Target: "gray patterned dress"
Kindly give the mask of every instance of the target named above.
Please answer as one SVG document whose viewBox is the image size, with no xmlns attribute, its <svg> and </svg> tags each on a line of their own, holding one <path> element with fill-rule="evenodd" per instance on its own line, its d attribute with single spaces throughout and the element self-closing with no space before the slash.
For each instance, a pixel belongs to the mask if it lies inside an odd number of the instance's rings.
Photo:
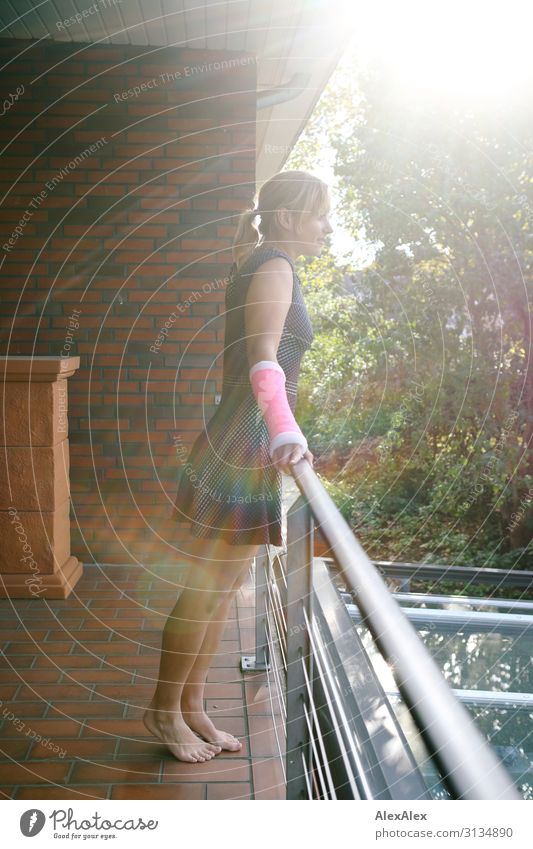
<svg viewBox="0 0 533 849">
<path fill-rule="evenodd" d="M 250 385 L 244 321 L 244 309 L 248 287 L 254 274 L 264 262 L 276 256 L 282 256 L 290 262 L 293 273 L 292 303 L 288 311 L 277 353 L 277 361 L 285 372 L 287 399 L 294 414 L 301 358 L 314 339 L 313 329 L 306 308 L 299 279 L 292 258 L 282 250 L 259 245 L 238 269 L 233 264 L 225 295 L 225 334 L 222 395 L 219 406 L 192 446 L 188 460 L 180 469 L 174 514 L 177 521 L 190 523 L 191 535 L 198 537 L 221 537 L 230 545 L 255 544 L 282 545 L 282 476 L 273 465 L 269 453 L 270 440 L 267 427 Z"/>
</svg>

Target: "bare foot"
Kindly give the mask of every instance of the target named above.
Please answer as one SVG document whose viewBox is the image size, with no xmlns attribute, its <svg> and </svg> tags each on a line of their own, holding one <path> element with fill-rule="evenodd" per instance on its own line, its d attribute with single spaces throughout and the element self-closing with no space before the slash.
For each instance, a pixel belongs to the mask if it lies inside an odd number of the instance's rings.
<svg viewBox="0 0 533 849">
<path fill-rule="evenodd" d="M 179 760 L 192 763 L 208 761 L 221 751 L 221 746 L 202 741 L 185 722 L 182 716 L 174 711 L 156 710 L 153 700 L 147 708 L 143 718 L 144 725 L 152 734 L 166 744 L 172 754 Z"/>
<path fill-rule="evenodd" d="M 208 742 L 220 746 L 222 749 L 230 751 L 239 751 L 242 747 L 242 743 L 234 736 L 227 732 L 217 729 L 206 713 L 202 710 L 182 710 L 182 716 L 188 727 L 198 734 Z"/>
</svg>

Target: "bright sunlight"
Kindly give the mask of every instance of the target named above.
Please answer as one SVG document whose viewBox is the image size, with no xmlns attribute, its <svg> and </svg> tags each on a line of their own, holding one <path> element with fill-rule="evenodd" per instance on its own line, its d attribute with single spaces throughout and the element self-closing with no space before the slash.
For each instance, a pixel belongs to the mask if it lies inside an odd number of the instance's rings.
<svg viewBox="0 0 533 849">
<path fill-rule="evenodd" d="M 362 61 L 383 64 L 393 71 L 397 86 L 422 95 L 430 93 L 439 97 L 492 99 L 514 91 L 533 78 L 533 56 L 531 48 L 533 29 L 533 3 L 529 0 L 509 0 L 497 2 L 482 0 L 448 0 L 442 3 L 431 0 L 408 0 L 404 2 L 380 0 L 375 3 L 347 5 L 346 10 L 354 36 L 353 44 Z"/>
</svg>

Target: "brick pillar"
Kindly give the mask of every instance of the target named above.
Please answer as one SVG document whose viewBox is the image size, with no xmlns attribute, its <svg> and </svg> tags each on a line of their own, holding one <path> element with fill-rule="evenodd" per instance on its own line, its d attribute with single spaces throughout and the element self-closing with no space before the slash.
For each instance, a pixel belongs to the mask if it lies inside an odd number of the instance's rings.
<svg viewBox="0 0 533 849">
<path fill-rule="evenodd" d="M 3 393 L 0 429 L 0 535 L 0 596 L 15 598 L 30 597 L 67 598 L 82 574 L 82 564 L 70 554 L 70 525 L 69 460 L 67 380 L 79 366 L 79 357 L 38 356 L 2 356 L 0 360 Z"/>
</svg>

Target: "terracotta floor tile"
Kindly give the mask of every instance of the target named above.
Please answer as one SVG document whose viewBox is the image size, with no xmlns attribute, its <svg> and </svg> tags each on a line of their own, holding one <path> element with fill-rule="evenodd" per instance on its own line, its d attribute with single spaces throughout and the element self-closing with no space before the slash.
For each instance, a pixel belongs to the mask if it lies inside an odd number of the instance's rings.
<svg viewBox="0 0 533 849">
<path fill-rule="evenodd" d="M 133 688 L 150 686 L 155 687 L 158 677 L 159 665 L 155 670 L 143 668 L 133 673 L 131 686 Z"/>
<path fill-rule="evenodd" d="M 124 705 L 118 702 L 94 700 L 85 700 L 83 701 L 55 701 L 50 706 L 47 714 L 47 718 L 75 717 L 80 718 L 96 718 L 100 717 L 107 718 L 122 718 L 124 710 Z"/>
<path fill-rule="evenodd" d="M 93 620 L 106 618 L 109 622 L 120 621 L 128 622 L 133 621 L 138 621 L 140 628 L 153 617 L 154 625 L 162 625 L 166 619 L 165 613 L 162 617 L 159 611 L 154 611 L 152 607 L 131 603 L 130 606 L 118 607 L 97 607 L 93 606 L 86 611 L 86 619 L 92 618 Z"/>
<path fill-rule="evenodd" d="M 33 645 L 38 644 L 45 639 L 50 632 L 50 627 L 38 629 L 29 628 L 27 629 L 15 627 L 0 633 L 0 643 L 4 644 L 5 642 L 16 641 L 22 641 L 27 640 L 29 644 Z M 66 639 L 64 631 L 62 639 Z"/>
<path fill-rule="evenodd" d="M 2 710 L 6 709 L 19 717 L 23 717 L 27 719 L 42 719 L 48 708 L 48 701 L 35 699 L 35 701 L 24 702 L 19 700 L 6 702 L 2 705 Z"/>
<path fill-rule="evenodd" d="M 166 746 L 155 737 L 151 737 L 143 741 L 136 740 L 120 739 L 117 758 L 120 760 L 121 757 L 134 755 L 141 756 L 146 756 L 166 758 L 169 753 Z"/>
<path fill-rule="evenodd" d="M 142 643 L 138 643 L 138 655 L 149 656 L 152 658 L 159 658 L 160 652 L 160 646 L 152 646 Z M 110 649 L 115 652 L 122 652 L 122 647 L 119 648 L 114 646 Z"/>
<path fill-rule="evenodd" d="M 219 682 L 221 683 L 207 683 L 205 689 L 205 698 L 214 700 L 219 699 L 227 700 L 228 699 L 233 699 L 242 700 L 243 694 L 242 684 L 240 683 Z"/>
<path fill-rule="evenodd" d="M 248 715 L 249 737 L 249 742 L 251 753 L 253 757 L 263 759 L 267 757 L 272 757 L 278 755 L 278 745 L 284 754 L 286 745 L 284 724 L 279 720 L 275 726 L 272 716 L 260 716 Z"/>
<path fill-rule="evenodd" d="M 263 800 L 286 799 L 286 791 L 282 768 L 279 759 L 273 758 L 271 759 L 254 759 L 252 765 L 254 792 L 254 798 L 257 800 Z"/>
<path fill-rule="evenodd" d="M 256 625 L 256 621 L 255 608 L 249 608 L 245 611 L 240 609 L 239 616 L 239 630 L 242 632 L 243 629 L 255 629 Z"/>
<path fill-rule="evenodd" d="M 67 753 L 64 757 L 71 759 L 76 758 L 96 759 L 104 756 L 113 757 L 117 742 L 115 738 L 108 737 L 103 739 L 79 738 L 81 739 L 55 738 L 51 742 Z M 49 747 L 39 742 L 35 741 L 32 747 L 29 755 L 30 759 L 46 759 L 51 757 L 51 751 Z"/>
<path fill-rule="evenodd" d="M 4 776 L 7 798 L 42 799 L 108 798 L 121 799 L 251 799 L 251 778 L 255 779 L 258 798 L 284 798 L 285 792 L 276 763 L 277 748 L 270 715 L 271 700 L 264 673 L 242 675 L 240 668 L 241 655 L 255 652 L 255 589 L 250 575 L 231 611 L 220 648 L 207 677 L 206 709 L 217 726 L 241 738 L 244 746 L 236 753 L 224 752 L 206 764 L 185 764 L 172 757 L 166 746 L 149 734 L 141 719 L 157 682 L 163 626 L 175 602 L 167 579 L 174 582 L 177 599 L 185 572 L 180 577 L 175 567 L 148 566 L 139 581 L 138 569 L 132 564 L 87 567 L 73 599 L 50 600 L 50 611 L 32 600 L 20 600 L 14 613 L 5 612 L 0 635 L 7 642 L 7 657 L 0 656 L 0 669 L 4 669 L 0 699 L 11 699 L 24 725 L 19 731 L 11 722 L 0 727 L 0 746 L 5 743 L 5 758 L 14 757 L 20 770 L 26 764 L 49 773 L 38 772 L 38 779 Z M 25 736 L 25 731 L 41 734 L 67 753 L 64 760 L 51 753 L 51 747 Z M 64 790 L 60 786 L 73 762 L 72 779 Z M 245 715 L 244 696 L 250 707 Z M 255 755 L 254 774 L 250 754 Z M 19 626 L 23 621 L 30 634 Z"/>
<path fill-rule="evenodd" d="M 241 783 L 237 782 L 231 783 L 207 783 L 207 800 L 220 800 L 224 799 L 231 800 L 236 800 L 251 799 L 251 787 L 249 783 Z"/>
<path fill-rule="evenodd" d="M 65 641 L 63 634 L 63 639 L 56 641 L 49 641 L 40 645 L 36 645 L 30 641 L 24 641 L 17 639 L 17 641 L 10 642 L 9 646 L 5 653 L 8 657 L 21 654 L 26 655 L 31 654 L 32 656 L 41 655 L 47 656 L 68 654 L 72 647 L 72 641 Z M 19 662 L 17 659 L 17 666 Z"/>
<path fill-rule="evenodd" d="M 111 784 L 121 784 L 126 782 L 145 783 L 158 783 L 161 770 L 161 758 L 147 757 L 138 761 L 131 759 L 103 761 L 96 763 L 87 763 L 79 762 L 75 763 L 71 778 L 71 783 L 76 784 L 87 782 L 96 782 L 100 781 Z"/>
<path fill-rule="evenodd" d="M 119 633 L 126 630 L 140 631 L 144 621 L 142 617 L 132 618 L 123 618 L 117 619 L 108 615 L 96 615 L 92 617 L 86 617 L 83 621 L 82 630 L 96 630 L 104 628 L 109 630 L 113 630 Z"/>
<path fill-rule="evenodd" d="M 216 724 L 220 729 L 228 732 L 238 737 L 242 741 L 244 741 L 246 734 L 246 727 L 244 715 L 239 716 L 223 717 L 217 718 L 215 715 L 211 714 L 212 719 L 217 719 Z"/>
<path fill-rule="evenodd" d="M 0 764 L 0 783 L 6 783 L 8 781 L 14 784 L 31 784 L 51 782 L 64 782 L 70 769 L 70 761 L 58 760 L 60 761 L 41 762 L 35 761 L 24 764 Z"/>
<path fill-rule="evenodd" d="M 78 597 L 83 600 L 107 599 L 114 604 L 116 600 L 120 601 L 120 598 L 117 599 L 117 589 L 108 584 L 106 589 L 95 589 L 88 587 L 80 586 L 80 581 L 76 587 Z M 135 593 L 129 592 L 128 597 L 135 599 Z M 125 589 L 121 584 L 120 590 Z"/>
<path fill-rule="evenodd" d="M 12 758 L 17 761 L 21 761 L 24 760 L 30 748 L 31 744 L 29 738 L 23 737 L 21 735 L 20 739 L 16 739 L 8 740 L 4 739 L 0 740 L 0 758 L 5 760 Z"/>
<path fill-rule="evenodd" d="M 143 606 L 140 605 L 129 599 L 117 599 L 111 598 L 107 599 L 104 598 L 100 599 L 90 600 L 87 606 L 87 611 L 92 612 L 96 610 L 122 609 L 126 610 L 130 609 L 143 610 Z"/>
<path fill-rule="evenodd" d="M 16 785 L 12 786 L 0 786 L 0 798 L 5 799 L 10 799 L 14 798 L 14 793 Z"/>
<path fill-rule="evenodd" d="M 139 653 L 139 644 L 136 642 L 124 642 L 118 647 L 116 643 L 112 643 L 108 641 L 101 641 L 97 642 L 92 642 L 86 646 L 80 643 L 74 645 L 70 644 L 72 651 L 72 655 L 89 655 L 93 657 L 96 655 L 100 660 L 108 654 L 122 654 L 135 655 Z"/>
<path fill-rule="evenodd" d="M 71 671 L 78 668 L 97 668 L 102 660 L 91 655 L 85 654 L 83 655 L 75 655 L 61 656 L 56 658 L 52 656 L 49 657 L 40 655 L 37 659 L 35 664 L 36 670 L 31 670 L 36 672 L 48 668 L 54 670 L 59 666 L 58 673 Z"/>
<path fill-rule="evenodd" d="M 213 662 L 212 667 L 217 668 L 222 667 L 226 667 L 234 669 L 240 669 L 240 659 L 241 655 L 240 651 L 228 652 L 221 652 L 216 655 Z"/>
<path fill-rule="evenodd" d="M 242 684 L 243 680 L 243 675 L 239 668 L 233 667 L 217 667 L 215 668 L 211 667 L 208 672 L 208 677 L 207 679 L 208 683 L 225 682 L 236 684 Z"/>
<path fill-rule="evenodd" d="M 70 787 L 42 785 L 21 787 L 16 794 L 15 799 L 48 799 L 52 800 L 75 799 L 85 800 L 98 799 L 107 799 L 110 786 L 99 784 L 91 786 Z"/>
<path fill-rule="evenodd" d="M 9 659 L 9 648 L 6 656 L 0 654 L 0 669 L 5 670 L 10 670 L 14 667 L 19 670 L 29 667 L 32 665 L 34 659 L 34 655 L 26 654 L 16 656 L 16 663 L 14 662 L 14 658 Z"/>
<path fill-rule="evenodd" d="M 144 702 L 150 700 L 152 694 L 155 688 L 155 679 L 153 684 L 129 686 L 122 684 L 97 684 L 94 688 L 94 693 L 100 697 L 119 700 L 123 703 L 129 702 L 137 704 L 144 704 Z"/>
<path fill-rule="evenodd" d="M 129 700 L 130 702 L 125 709 L 125 714 L 124 718 L 132 720 L 134 719 L 141 720 L 148 705 L 151 700 L 151 693 L 141 697 L 137 695 Z"/>
<path fill-rule="evenodd" d="M 229 782 L 233 781 L 248 782 L 250 778 L 250 762 L 246 759 L 229 759 L 218 755 L 209 761 L 201 763 L 187 763 L 181 762 L 174 758 L 163 762 L 162 783 L 191 780 L 195 780 L 211 782 Z"/>
<path fill-rule="evenodd" d="M 24 683 L 28 684 L 41 683 L 57 683 L 60 679 L 62 675 L 62 669 L 53 668 L 6 670 L 1 673 L 2 680 L 10 680 L 19 684 Z"/>
<path fill-rule="evenodd" d="M 48 632 L 48 636 L 41 647 L 46 650 L 47 643 L 69 639 L 73 642 L 83 644 L 88 642 L 105 641 L 108 639 L 111 632 L 107 629 L 101 627 L 97 630 L 85 631 L 81 632 L 73 630 L 69 631 L 65 630 L 52 630 Z"/>
<path fill-rule="evenodd" d="M 111 720 L 97 719 L 92 720 L 87 720 L 82 733 L 82 737 L 101 736 L 111 735 L 120 737 L 135 738 L 143 738 L 149 736 L 149 732 L 140 720 L 110 719 Z"/>
<path fill-rule="evenodd" d="M 76 720 L 58 719 L 49 720 L 43 719 L 31 720 L 31 731 L 44 737 L 50 737 L 52 741 L 57 736 L 78 737 L 82 725 L 81 721 Z M 18 739 L 25 736 L 28 730 L 27 723 L 22 731 L 17 730 L 16 726 L 11 722 L 5 722 L 0 731 L 0 737 L 10 739 Z M 32 733 L 27 737 L 32 740 Z"/>
<path fill-rule="evenodd" d="M 226 717 L 235 716 L 244 716 L 244 708 L 242 699 L 206 699 L 206 710 L 215 724 L 219 720 Z"/>
<path fill-rule="evenodd" d="M 92 689 L 90 685 L 64 684 L 57 684 L 53 685 L 47 684 L 36 683 L 28 685 L 23 685 L 20 690 L 17 696 L 17 701 L 42 699 L 47 701 L 59 697 L 66 699 L 78 699 L 85 700 L 89 698 Z"/>
<path fill-rule="evenodd" d="M 136 668 L 146 670 L 152 668 L 157 671 L 159 667 L 158 659 L 154 656 L 138 655 L 132 660 L 131 655 L 113 654 L 106 656 L 104 668 L 111 668 L 116 667 L 125 671 Z"/>
<path fill-rule="evenodd" d="M 131 683 L 133 674 L 130 670 L 109 669 L 111 668 L 97 669 L 96 668 L 90 669 L 85 669 L 73 670 L 68 674 L 71 679 L 80 683 L 117 683 L 126 685 Z"/>
<path fill-rule="evenodd" d="M 246 680 L 245 685 L 245 689 L 247 710 L 250 715 L 270 715 L 272 710 L 272 704 L 267 683 L 263 682 Z"/>
<path fill-rule="evenodd" d="M 241 649 L 243 654 L 254 654 L 255 652 L 256 641 L 255 634 L 255 627 L 253 628 L 241 628 L 240 633 L 240 639 Z"/>
<path fill-rule="evenodd" d="M 160 799 L 191 800 L 201 800 L 205 799 L 206 785 L 202 783 L 192 782 L 185 783 L 167 783 L 163 785 L 155 784 L 137 784 L 115 785 L 112 789 L 111 798 L 116 800 L 139 799 L 151 800 Z"/>
</svg>

